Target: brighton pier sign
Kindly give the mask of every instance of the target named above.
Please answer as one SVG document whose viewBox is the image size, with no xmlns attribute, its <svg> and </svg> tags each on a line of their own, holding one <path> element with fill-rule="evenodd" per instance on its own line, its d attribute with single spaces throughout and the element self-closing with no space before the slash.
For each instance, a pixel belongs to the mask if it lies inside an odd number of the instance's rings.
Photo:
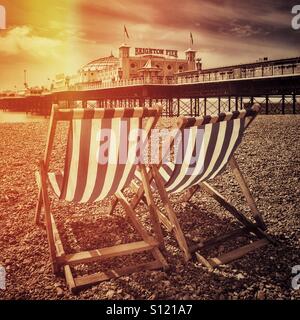
<svg viewBox="0 0 300 320">
<path fill-rule="evenodd" d="M 163 49 L 145 48 L 135 48 L 135 55 L 143 55 L 147 54 L 154 55 L 165 55 L 177 58 L 178 56 L 178 51 L 176 50 Z"/>
</svg>

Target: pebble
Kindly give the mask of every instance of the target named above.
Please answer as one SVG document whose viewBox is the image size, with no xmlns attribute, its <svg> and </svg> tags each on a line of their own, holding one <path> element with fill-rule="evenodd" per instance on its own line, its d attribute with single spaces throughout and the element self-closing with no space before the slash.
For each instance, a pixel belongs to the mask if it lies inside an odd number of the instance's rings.
<svg viewBox="0 0 300 320">
<path fill-rule="evenodd" d="M 107 299 L 111 300 L 115 294 L 115 291 L 113 290 L 109 290 L 106 294 Z"/>
<path fill-rule="evenodd" d="M 62 288 L 58 287 L 56 287 L 56 292 L 58 297 L 62 297 L 64 294 L 64 292 Z"/>
<path fill-rule="evenodd" d="M 237 276 L 237 279 L 240 280 L 245 279 L 245 276 L 243 274 L 239 273 Z"/>
<path fill-rule="evenodd" d="M 97 286 L 83 290 L 78 295 L 79 299 L 158 299 L 181 299 L 185 298 L 200 299 L 289 299 L 300 300 L 299 292 L 290 289 L 291 267 L 299 264 L 299 215 L 297 210 L 298 204 L 300 168 L 300 116 L 259 116 L 247 132 L 244 140 L 237 151 L 237 159 L 268 226 L 268 233 L 281 243 L 276 248 L 271 245 L 258 250 L 239 260 L 210 272 L 194 259 L 184 265 L 181 253 L 173 235 L 164 231 L 167 249 L 165 254 L 171 268 L 167 272 L 157 271 L 138 272 L 132 275 L 102 283 Z M 40 159 L 44 152 L 47 130 L 47 122 L 31 124 L 0 124 L 1 143 L 5 146 L 5 153 L 0 149 L 0 169 L 1 185 L 0 208 L 1 216 L 0 241 L 1 263 L 6 267 L 9 289 L 1 293 L 1 299 L 39 299 L 74 298 L 67 293 L 65 279 L 56 277 L 52 274 L 45 230 L 34 226 L 33 221 L 37 192 L 34 174 L 36 170 L 36 159 Z M 115 215 L 109 216 L 104 214 L 109 202 L 88 206 L 88 210 L 78 205 L 65 206 L 53 200 L 53 211 L 56 218 L 59 230 L 64 230 L 62 238 L 66 251 L 70 252 L 84 250 L 140 240 L 130 227 L 122 211 L 117 207 Z M 199 192 L 185 208 L 175 195 L 172 202 L 188 239 L 197 242 L 228 231 L 236 227 L 236 220 L 221 210 L 214 200 Z M 215 179 L 211 182 L 222 194 L 240 208 L 250 213 L 237 185 L 227 169 L 222 176 Z M 63 143 L 59 143 L 53 153 L 53 161 L 58 165 L 62 165 Z M 115 267 L 116 264 L 125 265 L 130 261 L 125 256 L 105 263 L 105 267 Z M 148 259 L 148 255 L 140 254 L 131 258 L 130 262 L 139 263 Z M 147 213 L 141 213 L 139 217 L 149 230 Z M 231 244 L 223 243 L 219 249 L 225 252 L 231 248 Z M 232 246 L 248 239 L 240 236 L 236 242 L 232 241 Z M 58 141 L 62 141 L 63 128 L 58 129 Z M 173 120 L 164 119 L 160 121 L 169 126 Z M 211 257 L 218 253 L 218 248 L 212 248 Z M 26 164 L 16 168 L 13 164 L 17 162 Z M 79 271 L 84 274 L 87 269 L 80 266 Z"/>
<path fill-rule="evenodd" d="M 260 290 L 259 290 L 256 295 L 257 300 L 265 300 L 266 299 L 266 295 L 264 291 Z"/>
</svg>

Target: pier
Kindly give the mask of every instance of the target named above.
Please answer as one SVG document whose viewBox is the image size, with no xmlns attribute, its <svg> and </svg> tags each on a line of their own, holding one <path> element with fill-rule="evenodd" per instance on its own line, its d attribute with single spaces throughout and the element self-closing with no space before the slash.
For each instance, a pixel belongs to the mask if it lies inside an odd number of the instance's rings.
<svg viewBox="0 0 300 320">
<path fill-rule="evenodd" d="M 21 97 L 0 97 L 0 109 L 11 111 L 22 111 L 46 116 L 50 114 L 52 104 L 57 103 L 64 107 L 105 108 L 125 107 L 130 108 L 138 106 L 149 107 L 161 102 L 163 108 L 163 115 L 169 117 L 182 115 L 199 116 L 239 110 L 258 101 L 262 106 L 262 113 L 269 114 L 300 114 L 300 58 L 269 61 L 267 60 L 251 64 L 247 64 L 182 73 L 173 79 L 154 78 L 150 79 L 137 79 L 107 83 L 83 83 L 73 86 L 63 87 L 42 95 L 36 95 Z"/>
</svg>

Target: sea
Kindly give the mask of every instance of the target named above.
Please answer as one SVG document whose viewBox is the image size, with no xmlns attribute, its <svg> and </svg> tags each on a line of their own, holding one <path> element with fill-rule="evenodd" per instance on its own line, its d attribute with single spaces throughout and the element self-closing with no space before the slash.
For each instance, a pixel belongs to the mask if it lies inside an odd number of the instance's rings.
<svg viewBox="0 0 300 320">
<path fill-rule="evenodd" d="M 27 114 L 24 112 L 8 112 L 0 111 L 0 124 L 5 123 L 21 123 L 38 122 L 48 120 L 43 116 L 37 115 Z"/>
</svg>

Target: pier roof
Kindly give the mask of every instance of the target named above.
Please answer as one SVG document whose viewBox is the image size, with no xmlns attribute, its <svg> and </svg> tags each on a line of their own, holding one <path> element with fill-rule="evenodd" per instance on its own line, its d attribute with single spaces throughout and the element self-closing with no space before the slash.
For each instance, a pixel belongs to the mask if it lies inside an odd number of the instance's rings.
<svg viewBox="0 0 300 320">
<path fill-rule="evenodd" d="M 86 71 L 93 71 L 102 70 L 108 67 L 119 64 L 119 58 L 118 58 L 111 54 L 110 56 L 100 58 L 90 62 L 81 68 L 81 70 Z"/>
</svg>

